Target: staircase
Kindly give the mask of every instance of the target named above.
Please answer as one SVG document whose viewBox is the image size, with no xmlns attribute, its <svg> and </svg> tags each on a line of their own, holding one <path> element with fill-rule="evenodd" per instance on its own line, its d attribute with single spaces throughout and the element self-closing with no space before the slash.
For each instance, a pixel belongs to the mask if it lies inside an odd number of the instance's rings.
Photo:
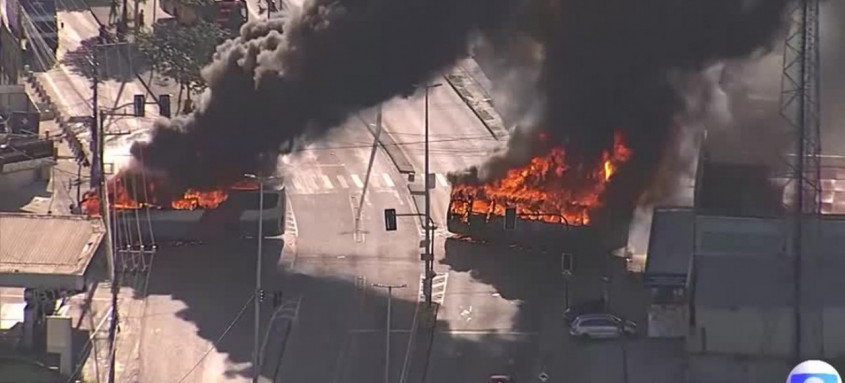
<svg viewBox="0 0 845 383">
<path fill-rule="evenodd" d="M 24 73 L 24 85 L 27 93 L 33 101 L 39 111 L 41 121 L 45 121 L 54 120 L 61 132 L 59 139 L 66 139 L 77 163 L 89 166 L 91 157 L 89 147 L 79 139 L 74 131 L 72 130 L 67 118 L 61 110 L 55 103 L 35 74 L 29 70 Z"/>
</svg>

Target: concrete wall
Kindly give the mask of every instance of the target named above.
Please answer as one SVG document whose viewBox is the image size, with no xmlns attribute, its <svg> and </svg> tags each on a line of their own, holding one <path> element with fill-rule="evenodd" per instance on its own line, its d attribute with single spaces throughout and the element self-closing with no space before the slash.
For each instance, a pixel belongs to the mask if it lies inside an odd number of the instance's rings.
<svg viewBox="0 0 845 383">
<path fill-rule="evenodd" d="M 0 24 L 0 84 L 17 84 L 21 73 L 23 69 L 23 60 L 19 40 L 4 26 Z"/>
<path fill-rule="evenodd" d="M 687 340 L 687 349 L 691 352 L 721 353 L 730 354 L 780 356 L 786 357 L 793 354 L 794 312 L 788 307 L 768 309 L 752 308 L 713 308 L 696 306 L 696 328 L 692 329 Z"/>
<path fill-rule="evenodd" d="M 697 216 L 696 221 L 696 242 L 695 246 L 697 255 L 753 255 L 770 256 L 789 253 L 789 227 L 785 221 L 769 219 L 707 216 Z"/>
<path fill-rule="evenodd" d="M 794 312 L 792 307 L 767 310 L 757 308 L 727 309 L 704 308 L 699 306 L 696 310 L 696 328 L 687 335 L 687 350 L 694 353 L 735 354 L 761 356 L 788 357 L 793 355 Z M 803 353 L 809 357 L 832 359 L 841 359 L 845 357 L 845 307 L 825 308 L 823 316 L 818 316 L 818 311 L 805 313 L 802 317 L 803 335 L 802 344 Z"/>
<path fill-rule="evenodd" d="M 845 358 L 845 307 L 835 307 L 833 308 L 826 308 L 824 311 L 821 337 L 824 357 L 830 359 L 838 359 Z"/>
<path fill-rule="evenodd" d="M 23 85 L 0 85 L 0 111 L 5 112 L 12 112 L 16 111 L 23 112 L 33 112 L 37 110 L 27 94 Z"/>
<path fill-rule="evenodd" d="M 0 173 L 0 191 L 6 191 L 24 188 L 39 180 L 44 179 L 42 169 L 31 169 L 19 171 L 11 173 Z"/>
</svg>

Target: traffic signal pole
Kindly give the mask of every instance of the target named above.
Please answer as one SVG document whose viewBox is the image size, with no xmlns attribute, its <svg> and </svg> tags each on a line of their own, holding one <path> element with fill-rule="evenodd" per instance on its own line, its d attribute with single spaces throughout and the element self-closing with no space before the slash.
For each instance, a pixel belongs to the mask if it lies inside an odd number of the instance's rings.
<svg viewBox="0 0 845 383">
<path fill-rule="evenodd" d="M 432 287 L 434 274 L 433 267 L 433 248 L 431 230 L 432 230 L 430 210 L 430 171 L 429 130 L 429 95 L 430 89 L 443 85 L 441 83 L 433 84 L 425 85 L 424 94 L 424 126 L 425 134 L 424 184 L 425 192 L 424 196 L 425 202 L 425 215 L 424 228 L 425 233 L 424 272 L 424 282 L 423 287 L 426 307 L 432 309 Z"/>
</svg>

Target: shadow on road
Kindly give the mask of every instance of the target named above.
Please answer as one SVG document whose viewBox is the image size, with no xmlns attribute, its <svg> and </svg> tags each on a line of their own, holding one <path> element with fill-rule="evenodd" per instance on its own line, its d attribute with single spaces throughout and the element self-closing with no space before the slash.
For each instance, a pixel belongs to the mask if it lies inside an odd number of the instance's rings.
<svg viewBox="0 0 845 383">
<path fill-rule="evenodd" d="M 95 73 L 99 75 L 101 80 L 115 80 L 121 82 L 135 81 L 135 73 L 143 73 L 149 69 L 149 65 L 144 56 L 135 45 L 130 43 L 101 45 L 97 36 L 82 41 L 79 47 L 72 51 L 67 51 L 60 61 L 74 73 L 89 79 L 93 78 Z"/>
<path fill-rule="evenodd" d="M 219 375 L 248 377 L 251 373 L 253 311 L 250 298 L 253 288 L 255 268 L 255 240 L 235 240 L 180 247 L 163 247 L 157 253 L 148 291 L 148 309 L 146 313 L 146 334 L 141 346 L 143 372 L 141 381 L 160 381 L 177 379 L 187 373 L 184 358 L 195 358 L 205 352 L 205 347 L 215 342 L 214 349 L 227 360 Z M 283 273 L 277 266 L 283 245 L 281 240 L 269 239 L 264 242 L 264 286 L 267 298 L 262 309 L 262 322 L 265 327 L 272 310 L 272 293 L 281 290 L 285 299 L 302 298 L 297 321 L 291 323 L 291 332 L 271 331 L 262 372 L 267 379 L 282 381 L 313 381 L 343 383 L 383 381 L 386 313 L 387 301 L 385 294 L 352 278 Z M 391 378 L 398 382 L 403 370 L 408 370 L 406 383 L 421 383 L 424 376 L 441 377 L 450 381 L 483 381 L 490 374 L 509 370 L 508 363 L 519 363 L 520 354 L 530 359 L 531 351 L 527 340 L 504 335 L 486 334 L 473 337 L 451 337 L 448 323 L 440 320 L 437 325 L 436 344 L 431 346 L 435 333 L 411 333 L 418 303 L 394 297 L 392 303 Z M 503 286 L 504 293 L 516 299 L 532 300 L 530 290 L 531 273 L 544 272 L 544 264 L 540 257 L 526 268 L 502 258 L 492 257 L 493 262 L 482 273 Z M 194 327 L 197 335 L 204 340 L 202 350 L 165 349 L 157 340 L 170 344 Z M 209 367 L 205 367 L 205 375 L 195 370 L 186 382 L 198 382 L 209 378 Z M 168 369 L 168 361 L 181 360 L 177 369 Z M 185 321 L 180 323 L 168 318 L 174 315 Z M 509 275 L 514 278 L 512 283 L 505 281 Z M 413 347 L 409 347 L 409 338 L 414 338 Z M 197 348 L 195 342 L 184 347 Z"/>
</svg>

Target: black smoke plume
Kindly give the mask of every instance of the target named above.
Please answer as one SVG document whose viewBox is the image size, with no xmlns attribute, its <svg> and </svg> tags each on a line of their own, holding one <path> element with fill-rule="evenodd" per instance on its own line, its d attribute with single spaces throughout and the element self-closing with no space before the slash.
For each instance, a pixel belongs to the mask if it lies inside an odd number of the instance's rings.
<svg viewBox="0 0 845 383">
<path fill-rule="evenodd" d="M 686 106 L 683 98 L 685 81 L 677 76 L 693 75 L 724 59 L 741 58 L 771 49 L 777 35 L 784 25 L 787 0 L 742 1 L 738 0 L 645 0 L 641 1 L 609 0 L 584 1 L 574 0 L 549 0 L 542 2 L 548 6 L 543 25 L 534 27 L 530 33 L 546 47 L 538 87 L 544 98 L 544 110 L 536 125 L 513 137 L 506 152 L 476 169 L 452 176 L 453 182 L 476 182 L 500 177 L 506 169 L 526 163 L 530 158 L 547 150 L 549 140 L 566 148 L 568 162 L 582 164 L 584 169 L 595 169 L 602 159 L 602 152 L 611 150 L 614 132 L 622 132 L 633 152 L 631 159 L 614 177 L 605 195 L 608 210 L 631 211 L 642 194 L 655 183 L 659 165 L 668 148 L 679 143 L 680 126 L 676 119 Z"/>
<path fill-rule="evenodd" d="M 507 11 L 508 2 L 499 0 L 316 0 L 306 5 L 301 14 L 293 15 L 288 22 L 258 22 L 245 25 L 239 37 L 219 47 L 213 63 L 203 72 L 210 86 L 195 113 L 159 123 L 150 142 L 133 146 L 132 153 L 147 169 L 165 173 L 167 178 L 186 187 L 212 187 L 239 179 L 242 174 L 274 166 L 278 153 L 290 150 L 300 143 L 318 139 L 354 112 L 377 104 L 394 96 L 413 93 L 416 85 L 424 83 L 467 53 L 470 37 L 476 31 L 491 28 Z"/>
<path fill-rule="evenodd" d="M 241 174 L 275 166 L 276 154 L 320 138 L 354 112 L 399 95 L 406 95 L 466 54 L 476 32 L 481 32 L 496 44 L 514 45 L 528 37 L 543 46 L 542 73 L 537 84 L 544 110 L 533 128 L 513 135 L 506 153 L 456 179 L 465 181 L 494 178 L 558 143 L 566 147 L 569 161 L 593 167 L 612 144 L 614 131 L 622 131 L 634 153 L 631 161 L 616 174 L 606 199 L 627 210 L 653 181 L 665 148 L 678 140 L 673 118 L 683 107 L 681 81 L 670 81 L 670 73 L 694 73 L 719 60 L 746 56 L 768 48 L 783 23 L 786 0 L 528 0 L 315 0 L 286 23 L 250 23 L 241 30 L 241 36 L 220 47 L 213 63 L 204 72 L 210 86 L 196 113 L 158 124 L 151 143 L 135 145 L 133 153 L 147 169 L 162 172 L 185 187 L 215 186 L 241 178 Z"/>
</svg>

